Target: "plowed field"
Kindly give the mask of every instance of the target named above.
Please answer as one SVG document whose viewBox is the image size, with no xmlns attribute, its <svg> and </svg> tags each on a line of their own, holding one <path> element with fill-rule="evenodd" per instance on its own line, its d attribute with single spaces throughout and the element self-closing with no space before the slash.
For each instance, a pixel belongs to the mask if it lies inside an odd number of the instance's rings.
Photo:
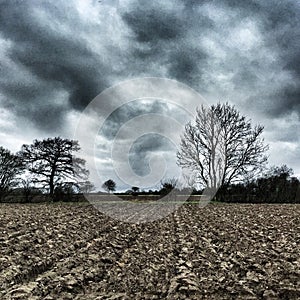
<svg viewBox="0 0 300 300">
<path fill-rule="evenodd" d="M 0 212 L 0 299 L 160 299 L 300 299 L 300 205 L 209 205 L 203 208 L 193 205 L 184 205 L 175 212 L 164 219 L 150 223 L 140 224 L 123 223 L 112 219 L 98 211 L 92 205 L 80 204 L 36 204 L 32 205 L 12 204 L 1 204 Z"/>
</svg>

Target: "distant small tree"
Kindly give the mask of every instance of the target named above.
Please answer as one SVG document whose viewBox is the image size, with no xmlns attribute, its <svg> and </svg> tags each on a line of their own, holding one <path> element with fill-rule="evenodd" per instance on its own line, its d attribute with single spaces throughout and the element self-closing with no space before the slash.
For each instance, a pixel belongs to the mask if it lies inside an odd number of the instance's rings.
<svg viewBox="0 0 300 300">
<path fill-rule="evenodd" d="M 38 195 L 42 195 L 42 191 L 35 187 L 34 187 L 32 178 L 28 177 L 30 178 L 23 178 L 21 179 L 19 184 L 21 189 L 23 198 L 24 198 L 24 202 L 27 203 L 32 202 L 33 198 Z"/>
<path fill-rule="evenodd" d="M 273 166 L 266 172 L 265 177 L 275 177 L 288 178 L 292 176 L 293 174 L 294 173 L 292 168 L 290 168 L 286 165 L 281 165 L 283 166 Z"/>
<path fill-rule="evenodd" d="M 13 187 L 17 186 L 17 185 L 19 181 L 17 177 L 19 175 L 23 172 L 24 168 L 24 164 L 19 156 L 12 153 L 8 150 L 0 146 L 0 200 L 1 200 L 11 191 Z"/>
<path fill-rule="evenodd" d="M 102 188 L 106 190 L 106 191 L 110 193 L 110 192 L 114 192 L 116 189 L 116 184 L 112 179 L 108 179 L 110 180 L 105 181 L 102 186 Z"/>
<path fill-rule="evenodd" d="M 133 194 L 137 194 L 139 191 L 140 190 L 139 187 L 135 186 L 134 186 L 131 188 L 133 192 Z"/>
<path fill-rule="evenodd" d="M 168 179 L 164 181 L 161 181 L 161 186 L 160 193 L 163 194 L 167 194 L 173 190 L 176 186 L 177 182 L 177 180 L 173 178 L 174 179 Z"/>
<path fill-rule="evenodd" d="M 89 193 L 95 190 L 95 188 L 94 184 L 89 181 L 83 181 L 85 182 L 80 182 L 78 185 L 79 188 L 79 192 L 84 193 Z"/>
</svg>

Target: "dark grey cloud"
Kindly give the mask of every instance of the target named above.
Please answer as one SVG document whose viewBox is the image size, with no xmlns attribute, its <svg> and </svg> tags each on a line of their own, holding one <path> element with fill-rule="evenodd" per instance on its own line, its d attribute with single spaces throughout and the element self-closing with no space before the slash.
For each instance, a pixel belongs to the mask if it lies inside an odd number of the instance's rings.
<svg viewBox="0 0 300 300">
<path fill-rule="evenodd" d="M 82 33 L 99 32 L 99 43 L 111 47 L 110 38 L 104 35 L 106 23 L 91 24 L 83 20 L 73 2 L 41 2 L 34 0 L 30 1 L 1 1 L 0 6 L 0 21 L 1 35 L 12 43 L 7 55 L 16 64 L 29 71 L 33 78 L 31 84 L 20 81 L 1 82 L 1 91 L 12 101 L 16 101 L 16 109 L 20 114 L 25 110 L 18 111 L 20 103 L 34 103 L 33 108 L 27 112 L 38 116 L 31 119 L 44 129 L 55 127 L 59 122 L 40 124 L 41 114 L 40 103 L 46 100 L 49 105 L 49 114 L 55 114 L 57 107 L 51 104 L 51 98 L 56 97 L 52 92 L 58 88 L 69 93 L 65 100 L 65 108 L 81 110 L 101 91 L 113 82 L 115 78 L 126 78 L 141 75 L 164 75 L 189 84 L 199 90 L 207 91 L 207 84 L 214 84 L 214 70 L 225 75 L 233 70 L 235 74 L 232 83 L 237 89 L 242 87 L 247 93 L 259 80 L 255 73 L 273 71 L 262 69 L 261 58 L 252 55 L 248 56 L 247 49 L 239 49 L 239 40 L 231 48 L 225 43 L 231 32 L 249 18 L 258 26 L 264 42 L 262 47 L 266 50 L 272 49 L 278 54 L 276 58 L 277 64 L 298 78 L 300 72 L 299 57 L 299 5 L 294 1 L 279 2 L 243 1 L 224 0 L 219 2 L 199 1 L 155 1 L 144 3 L 132 1 L 125 7 L 120 7 L 118 12 L 124 23 L 133 34 L 133 40 L 130 51 L 122 54 L 122 48 L 109 54 L 119 56 L 108 58 L 108 53 L 99 53 L 86 42 Z M 277 97 L 278 91 L 274 91 L 272 106 L 279 106 L 269 111 L 275 112 L 281 111 L 289 95 L 294 100 L 292 107 L 297 107 L 296 103 L 299 91 L 294 88 L 288 92 L 281 92 L 281 97 Z M 200 41 L 205 36 L 212 37 L 227 53 L 222 62 L 214 63 L 213 56 L 215 49 L 206 49 Z M 233 17 L 224 22 L 208 13 L 209 8 Z M 122 72 L 108 63 L 119 63 L 125 65 Z M 166 71 L 157 71 L 156 66 L 163 66 Z M 121 39 L 129 39 L 128 35 L 121 35 Z M 271 102 L 270 98 L 260 100 Z M 99 7 L 99 3 L 93 4 Z M 287 110 L 291 108 L 285 105 Z M 62 113 L 57 115 L 64 117 Z"/>
<path fill-rule="evenodd" d="M 283 116 L 296 110 L 300 114 L 299 104 L 300 68 L 300 4 L 296 1 L 247 1 L 226 0 L 213 3 L 212 7 L 223 9 L 228 15 L 232 14 L 232 18 L 225 24 L 224 36 L 218 36 L 220 42 L 226 48 L 226 44 L 225 40 L 229 32 L 233 30 L 236 25 L 242 26 L 248 20 L 253 20 L 258 29 L 264 44 L 257 46 L 256 52 L 249 56 L 249 49 L 242 49 L 237 36 L 236 50 L 234 47 L 225 49 L 227 53 L 224 63 L 225 68 L 218 66 L 220 71 L 224 74 L 234 71 L 234 75 L 231 80 L 236 89 L 242 90 L 245 95 L 249 94 L 248 98 L 253 107 L 253 100 L 258 107 L 265 107 L 265 113 L 271 117 Z M 261 83 L 262 79 L 266 78 L 274 72 L 273 85 L 266 85 L 264 90 L 258 89 L 258 95 L 253 96 L 255 90 Z M 274 64 L 267 67 L 263 58 L 260 54 L 266 51 L 274 55 Z M 188 1 L 183 1 L 187 7 L 192 7 L 194 13 L 197 7 L 201 7 L 206 1 L 193 1 L 191 5 Z M 276 77 L 279 77 L 281 72 L 285 72 L 289 73 L 290 77 L 286 82 L 282 83 L 276 82 Z M 211 33 L 223 31 L 219 29 L 220 22 L 214 22 Z M 196 59 L 193 64 L 197 64 Z"/>
<path fill-rule="evenodd" d="M 178 18 L 171 13 L 173 12 L 161 11 L 157 6 L 156 8 L 144 9 L 144 5 L 136 7 L 133 11 L 124 13 L 123 18 L 130 27 L 134 31 L 136 38 L 138 42 L 146 43 L 148 42 L 153 43 L 157 43 L 158 40 L 170 40 L 179 38 L 183 33 L 183 22 Z"/>
<path fill-rule="evenodd" d="M 98 133 L 103 136 L 109 140 L 112 140 L 116 136 L 122 125 L 136 117 L 140 116 L 144 114 L 154 113 L 159 114 L 165 114 L 168 110 L 167 104 L 157 100 L 155 101 L 144 102 L 142 105 L 139 101 L 133 101 L 116 109 L 105 121 L 102 127 Z"/>
<path fill-rule="evenodd" d="M 108 71 L 105 66 L 101 64 L 101 56 L 94 52 L 87 45 L 85 40 L 78 35 L 84 26 L 80 22 L 79 16 L 74 6 L 66 4 L 66 2 L 14 1 L 1 1 L 0 6 L 0 35 L 12 43 L 7 55 L 20 69 L 25 68 L 32 78 L 31 82 L 24 83 L 21 77 L 19 82 L 14 80 L 1 82 L 1 92 L 5 94 L 10 101 L 15 101 L 16 112 L 31 119 L 35 124 L 43 129 L 57 129 L 62 125 L 64 112 L 58 105 L 52 103 L 56 95 L 52 91 L 59 90 L 67 91 L 68 95 L 64 100 L 65 108 L 81 110 L 106 86 L 106 75 Z M 51 21 L 54 25 L 61 22 L 67 29 L 65 33 L 51 28 Z M 43 23 L 44 17 L 48 22 Z"/>
<path fill-rule="evenodd" d="M 230 77 L 228 81 L 235 90 L 240 90 L 249 100 L 256 98 L 259 106 L 262 101 L 265 107 L 273 106 L 265 111 L 270 117 L 288 113 L 298 107 L 297 102 L 299 93 L 298 89 L 289 87 L 288 80 L 281 83 L 274 82 L 274 86 L 266 85 L 265 88 L 257 89 L 263 79 L 269 81 L 270 74 L 287 71 L 291 74 L 292 79 L 299 80 L 298 76 L 300 71 L 299 60 L 299 32 L 300 8 L 296 1 L 277 2 L 268 1 L 243 1 L 225 0 L 220 2 L 200 1 L 174 1 L 164 5 L 157 1 L 141 4 L 136 1 L 132 2 L 127 11 L 122 14 L 123 19 L 134 33 L 135 40 L 139 43 L 133 44 L 134 54 L 138 58 L 144 61 L 159 60 L 166 68 L 167 76 L 184 82 L 204 93 L 210 93 L 210 87 L 215 85 L 216 96 L 220 95 L 228 100 L 233 96 L 228 93 L 228 85 L 224 91 L 223 87 L 216 82 L 216 74 Z M 217 51 L 216 45 L 226 54 L 217 61 L 214 56 Z M 209 48 L 203 46 L 203 38 L 213 39 Z M 265 57 L 274 55 L 275 64 L 267 63 Z M 251 49 L 247 48 L 247 43 L 257 44 L 257 48 Z M 140 44 L 145 44 L 150 47 L 141 47 Z M 245 30 L 239 33 L 238 28 Z M 254 91 L 260 94 L 254 96 Z M 288 89 L 289 93 L 283 92 Z"/>
<path fill-rule="evenodd" d="M 187 84 L 191 82 L 197 82 L 195 81 L 202 82 L 202 73 L 201 68 L 205 69 L 207 66 L 206 59 L 208 56 L 206 53 L 198 49 L 193 48 L 191 49 L 178 50 L 171 55 L 169 60 L 170 66 L 168 73 L 170 77 Z"/>
<path fill-rule="evenodd" d="M 210 1 L 185 0 L 145 1 L 92 1 L 84 0 L 65 1 L 11 0 L 0 2 L 0 105 L 9 115 L 8 125 L 22 128 L 24 123 L 30 123 L 32 130 L 37 130 L 45 134 L 60 134 L 65 126 L 71 127 L 70 116 L 74 119 L 94 97 L 107 87 L 126 79 L 148 76 L 168 77 L 186 83 L 204 95 L 209 102 L 228 101 L 252 118 L 262 118 L 257 121 L 267 127 L 270 141 L 297 142 L 294 132 L 298 124 L 295 120 L 293 126 L 285 128 L 284 135 L 272 134 L 272 119 L 286 119 L 292 114 L 300 115 L 300 3 L 293 0 L 282 1 L 234 0 Z M 119 109 L 107 119 L 101 133 L 106 140 L 113 138 L 124 122 L 144 113 L 171 113 L 166 105 L 155 101 L 151 104 L 130 105 Z M 139 154 L 134 147 L 133 152 L 139 161 L 146 158 L 150 150 Z M 145 138 L 140 141 L 147 143 Z"/>
<path fill-rule="evenodd" d="M 295 111 L 299 113 L 300 113 L 300 87 L 296 87 L 292 85 L 290 87 L 286 87 L 281 90 L 276 94 L 275 93 L 274 97 L 277 101 L 277 105 L 270 105 L 269 110 L 268 112 L 272 115 L 278 116 L 286 114 L 288 114 Z"/>
<path fill-rule="evenodd" d="M 111 114 L 105 121 L 103 126 L 99 132 L 99 139 L 97 145 L 97 155 L 102 158 L 98 165 L 99 173 L 103 168 L 103 164 L 110 160 L 112 151 L 114 151 L 114 145 L 121 143 L 131 145 L 128 154 L 122 151 L 115 156 L 110 166 L 113 170 L 113 163 L 119 165 L 128 159 L 128 162 L 134 172 L 140 176 L 146 176 L 151 172 L 150 165 L 150 161 L 153 155 L 158 155 L 160 160 L 166 160 L 168 167 L 168 177 L 174 177 L 178 168 L 176 165 L 176 148 L 172 141 L 172 135 L 170 135 L 171 128 L 167 127 L 164 123 L 159 124 L 154 128 L 160 133 L 154 133 L 152 128 L 149 132 L 149 125 L 146 120 L 144 123 L 142 119 L 150 114 L 163 116 L 174 120 L 183 125 L 189 121 L 190 116 L 183 108 L 173 104 L 167 103 L 161 100 L 145 99 L 142 101 L 136 100 L 120 107 Z M 126 127 L 128 121 L 134 121 L 135 117 L 139 117 L 137 123 L 141 131 L 146 133 L 136 138 L 132 138 L 135 134 L 135 127 Z M 121 129 L 131 133 L 129 137 L 125 135 L 114 140 Z M 176 135 L 180 134 L 177 131 Z M 122 128 L 123 124 L 125 128 Z"/>
<path fill-rule="evenodd" d="M 159 152 L 163 156 L 171 152 L 176 152 L 176 149 L 172 143 L 165 137 L 158 134 L 146 134 L 137 139 L 131 148 L 128 159 L 131 166 L 133 170 L 137 175 L 142 176 L 148 175 L 151 171 L 149 164 L 150 159 L 153 154 Z"/>
<path fill-rule="evenodd" d="M 158 1 L 154 1 L 142 3 L 138 1 L 132 1 L 127 10 L 121 14 L 123 19 L 134 34 L 134 38 L 137 43 L 133 45 L 133 55 L 141 60 L 152 61 L 157 61 L 162 65 L 166 66 L 166 74 L 168 78 L 172 78 L 196 87 L 202 82 L 201 75 L 205 70 L 204 66 L 207 53 L 200 48 L 197 44 L 193 45 L 193 38 L 206 32 L 213 27 L 213 23 L 208 17 L 203 14 L 190 11 L 179 1 L 168 1 L 164 2 Z M 148 70 L 152 75 L 154 70 Z"/>
<path fill-rule="evenodd" d="M 288 71 L 291 75 L 291 80 L 290 84 L 281 88 L 280 91 L 276 91 L 273 98 L 277 99 L 270 105 L 275 108 L 271 110 L 275 116 L 297 111 L 300 115 L 300 58 L 300 6 L 297 1 L 279 1 L 275 3 L 270 2 L 262 3 L 262 7 L 263 13 L 260 13 L 261 17 L 261 21 L 264 25 L 264 33 L 269 47 L 273 47 L 278 52 L 278 59 L 276 63 L 282 66 L 283 71 Z"/>
</svg>

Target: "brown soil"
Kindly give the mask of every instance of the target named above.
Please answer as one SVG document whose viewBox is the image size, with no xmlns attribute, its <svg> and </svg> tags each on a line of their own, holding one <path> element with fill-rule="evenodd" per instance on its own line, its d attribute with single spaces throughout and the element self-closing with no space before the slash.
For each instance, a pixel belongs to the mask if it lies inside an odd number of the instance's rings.
<svg viewBox="0 0 300 300">
<path fill-rule="evenodd" d="M 193 205 L 185 205 L 166 218 L 155 222 L 143 224 L 131 224 L 119 222 L 104 215 L 89 205 L 75 204 L 37 204 L 33 205 L 3 204 L 0 208 L 0 299 L 160 299 L 300 299 L 300 205 L 209 205 L 203 208 Z"/>
</svg>

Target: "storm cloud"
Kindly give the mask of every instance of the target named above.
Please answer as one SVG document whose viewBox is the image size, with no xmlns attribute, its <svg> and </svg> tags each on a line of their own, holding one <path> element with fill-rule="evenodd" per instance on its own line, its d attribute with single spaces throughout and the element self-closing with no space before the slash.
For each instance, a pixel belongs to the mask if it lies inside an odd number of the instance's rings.
<svg viewBox="0 0 300 300">
<path fill-rule="evenodd" d="M 105 89 L 121 81 L 137 77 L 154 76 L 170 78 L 185 83 L 199 92 L 211 103 L 229 101 L 254 121 L 265 126 L 265 140 L 285 152 L 286 159 L 276 150 L 270 152 L 270 161 L 277 164 L 288 163 L 300 174 L 299 144 L 300 88 L 300 4 L 296 1 L 238 1 L 234 0 L 208 1 L 185 0 L 147 1 L 127 0 L 121 1 L 93 1 L 75 0 L 71 1 L 1 0 L 0 6 L 0 107 L 2 144 L 16 151 L 24 141 L 30 142 L 31 136 L 70 135 L 82 111 L 91 100 Z M 151 104 L 137 103 L 117 111 L 108 118 L 102 131 L 103 141 L 110 141 L 123 123 L 136 116 L 149 112 L 159 112 L 168 114 L 168 107 L 156 101 Z M 141 142 L 148 146 L 156 144 L 152 151 L 174 151 L 165 146 L 165 141 L 155 143 L 153 136 L 139 140 L 132 150 L 139 161 L 144 160 L 149 152 L 137 150 Z M 136 172 L 144 173 L 146 167 Z"/>
</svg>

